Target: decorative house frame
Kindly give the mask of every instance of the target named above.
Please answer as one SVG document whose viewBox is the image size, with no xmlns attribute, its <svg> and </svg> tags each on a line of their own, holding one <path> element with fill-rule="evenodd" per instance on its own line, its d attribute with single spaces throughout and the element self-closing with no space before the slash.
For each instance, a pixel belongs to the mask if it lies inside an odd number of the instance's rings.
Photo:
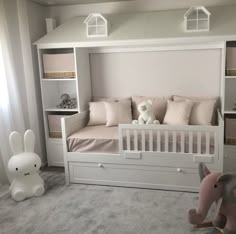
<svg viewBox="0 0 236 234">
<path fill-rule="evenodd" d="M 107 20 L 102 14 L 98 13 L 91 13 L 93 14 L 89 14 L 87 18 L 86 18 L 84 22 L 86 25 L 87 38 L 88 37 L 107 37 L 108 35 L 108 22 Z"/>
<path fill-rule="evenodd" d="M 188 32 L 196 32 L 209 31 L 210 27 L 210 17 L 211 13 L 203 6 L 195 6 L 193 7 L 192 7 L 186 12 L 184 16 L 185 26 L 185 31 Z"/>
</svg>

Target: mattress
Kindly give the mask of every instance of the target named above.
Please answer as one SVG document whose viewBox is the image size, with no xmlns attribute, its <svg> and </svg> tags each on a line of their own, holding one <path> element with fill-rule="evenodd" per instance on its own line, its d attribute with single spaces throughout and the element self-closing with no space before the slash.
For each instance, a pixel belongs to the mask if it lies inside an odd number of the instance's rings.
<svg viewBox="0 0 236 234">
<path fill-rule="evenodd" d="M 119 153 L 119 144 L 118 127 L 107 127 L 104 125 L 100 125 L 96 126 L 87 126 L 81 129 L 73 134 L 67 138 L 67 143 L 69 152 L 80 152 L 103 153 L 113 153 L 115 154 Z M 176 141 L 176 152 L 181 152 L 181 138 L 180 134 L 177 134 Z M 159 151 L 165 152 L 165 137 L 164 132 L 161 135 L 160 147 Z M 201 152 L 202 154 L 206 153 L 206 140 L 204 134 L 201 139 Z M 145 134 L 145 152 L 150 150 L 149 134 L 147 131 Z M 188 136 L 189 135 L 185 134 L 184 147 L 184 152 L 189 154 L 189 143 Z M 173 137 L 170 135 L 168 139 L 168 152 L 173 152 Z M 209 151 L 212 155 L 214 152 L 214 137 L 210 135 L 210 147 Z M 197 153 L 197 136 L 196 133 L 193 137 L 193 153 Z M 153 151 L 157 151 L 158 147 L 157 142 L 157 136 L 155 133 L 153 136 Z M 130 134 L 130 150 L 134 150 L 134 137 L 132 131 Z M 142 145 L 141 132 L 138 132 L 138 150 L 142 150 Z M 125 150 L 127 149 L 126 136 L 123 136 L 123 145 Z"/>
<path fill-rule="evenodd" d="M 114 153 L 118 153 L 119 151 L 118 131 L 118 127 L 117 126 L 113 127 L 107 127 L 104 125 L 99 125 L 95 126 L 87 126 L 81 129 L 77 132 L 68 137 L 67 142 L 68 148 L 70 152 L 93 152 Z"/>
</svg>

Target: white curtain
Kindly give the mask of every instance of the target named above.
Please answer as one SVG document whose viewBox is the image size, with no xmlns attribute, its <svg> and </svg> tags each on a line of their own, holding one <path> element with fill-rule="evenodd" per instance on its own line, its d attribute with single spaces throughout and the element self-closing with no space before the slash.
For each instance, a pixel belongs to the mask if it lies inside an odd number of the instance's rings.
<svg viewBox="0 0 236 234">
<path fill-rule="evenodd" d="M 15 130 L 23 134 L 25 130 L 30 128 L 34 130 L 36 137 L 40 145 L 39 126 L 37 119 L 38 112 L 37 111 L 37 103 L 35 95 L 34 79 L 33 75 L 32 60 L 28 54 L 31 49 L 31 46 L 26 34 L 27 27 L 25 15 L 26 11 L 26 1 L 22 0 L 0 0 L 0 183 L 4 178 L 4 174 L 10 181 L 11 179 L 7 174 L 7 163 L 12 154 L 9 144 L 9 136 L 11 132 Z M 41 145 L 37 147 L 41 150 Z M 23 29 L 25 32 L 21 33 Z M 24 33 L 24 39 L 22 35 Z"/>
<path fill-rule="evenodd" d="M 8 29 L 9 29 L 7 22 L 6 15 L 4 8 L 3 0 L 0 0 L 0 154 L 2 157 L 1 162 L 3 163 L 2 167 L 5 166 L 5 169 L 11 154 L 8 138 L 11 131 L 16 130 L 23 133 L 25 129 L 25 122 L 23 112 L 23 106 L 21 102 L 21 97 L 19 91 L 19 82 L 20 80 L 17 73 L 14 68 L 15 68 L 15 62 L 14 55 L 12 50 L 10 37 Z"/>
</svg>

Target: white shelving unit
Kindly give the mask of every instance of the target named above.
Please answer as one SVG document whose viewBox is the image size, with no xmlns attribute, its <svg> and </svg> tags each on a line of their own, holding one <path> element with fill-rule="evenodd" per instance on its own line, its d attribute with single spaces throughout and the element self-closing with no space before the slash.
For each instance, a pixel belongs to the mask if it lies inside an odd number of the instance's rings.
<svg viewBox="0 0 236 234">
<path fill-rule="evenodd" d="M 39 71 L 40 73 L 41 92 L 43 109 L 44 124 L 46 145 L 47 149 L 47 160 L 49 166 L 64 166 L 63 150 L 62 145 L 62 139 L 50 137 L 49 128 L 48 115 L 59 115 L 63 116 L 67 115 L 71 115 L 75 113 L 83 111 L 88 109 L 88 103 L 91 98 L 91 88 L 90 73 L 89 56 L 87 48 L 52 48 L 48 47 L 45 49 L 38 48 Z M 43 59 L 43 54 L 63 54 L 66 53 L 73 53 L 75 66 L 75 78 L 62 77 L 54 78 L 45 78 L 44 72 Z M 67 109 L 57 108 L 57 106 L 61 101 L 61 95 L 65 93 L 69 94 L 71 98 L 76 98 L 77 102 L 77 108 L 71 109 Z"/>
<path fill-rule="evenodd" d="M 227 118 L 234 119 L 236 120 L 236 76 L 231 76 L 227 75 L 228 71 L 226 70 L 231 69 L 233 69 L 231 67 L 234 62 L 236 65 L 236 61 L 228 61 L 233 58 L 232 54 L 228 55 L 227 52 L 230 53 L 229 48 L 231 47 L 236 48 L 236 41 L 229 41 L 231 42 L 226 42 L 226 64 L 225 87 L 224 93 L 225 95 L 224 111 L 225 127 L 225 137 L 226 139 L 227 135 L 226 120 Z M 224 171 L 227 172 L 236 172 L 236 145 L 232 144 L 225 144 L 228 143 L 225 139 L 224 151 Z M 236 132 L 235 135 L 236 137 Z"/>
</svg>

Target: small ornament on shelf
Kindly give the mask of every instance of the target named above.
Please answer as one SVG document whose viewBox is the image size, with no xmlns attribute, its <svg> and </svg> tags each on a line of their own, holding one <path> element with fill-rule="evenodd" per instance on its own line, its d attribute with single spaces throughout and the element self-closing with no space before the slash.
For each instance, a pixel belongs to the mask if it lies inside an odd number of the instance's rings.
<svg viewBox="0 0 236 234">
<path fill-rule="evenodd" d="M 58 107 L 56 108 L 71 109 L 75 109 L 77 107 L 77 103 L 76 98 L 71 98 L 69 94 L 66 93 L 61 95 L 61 100 L 62 100 L 60 104 L 56 106 Z"/>
</svg>

